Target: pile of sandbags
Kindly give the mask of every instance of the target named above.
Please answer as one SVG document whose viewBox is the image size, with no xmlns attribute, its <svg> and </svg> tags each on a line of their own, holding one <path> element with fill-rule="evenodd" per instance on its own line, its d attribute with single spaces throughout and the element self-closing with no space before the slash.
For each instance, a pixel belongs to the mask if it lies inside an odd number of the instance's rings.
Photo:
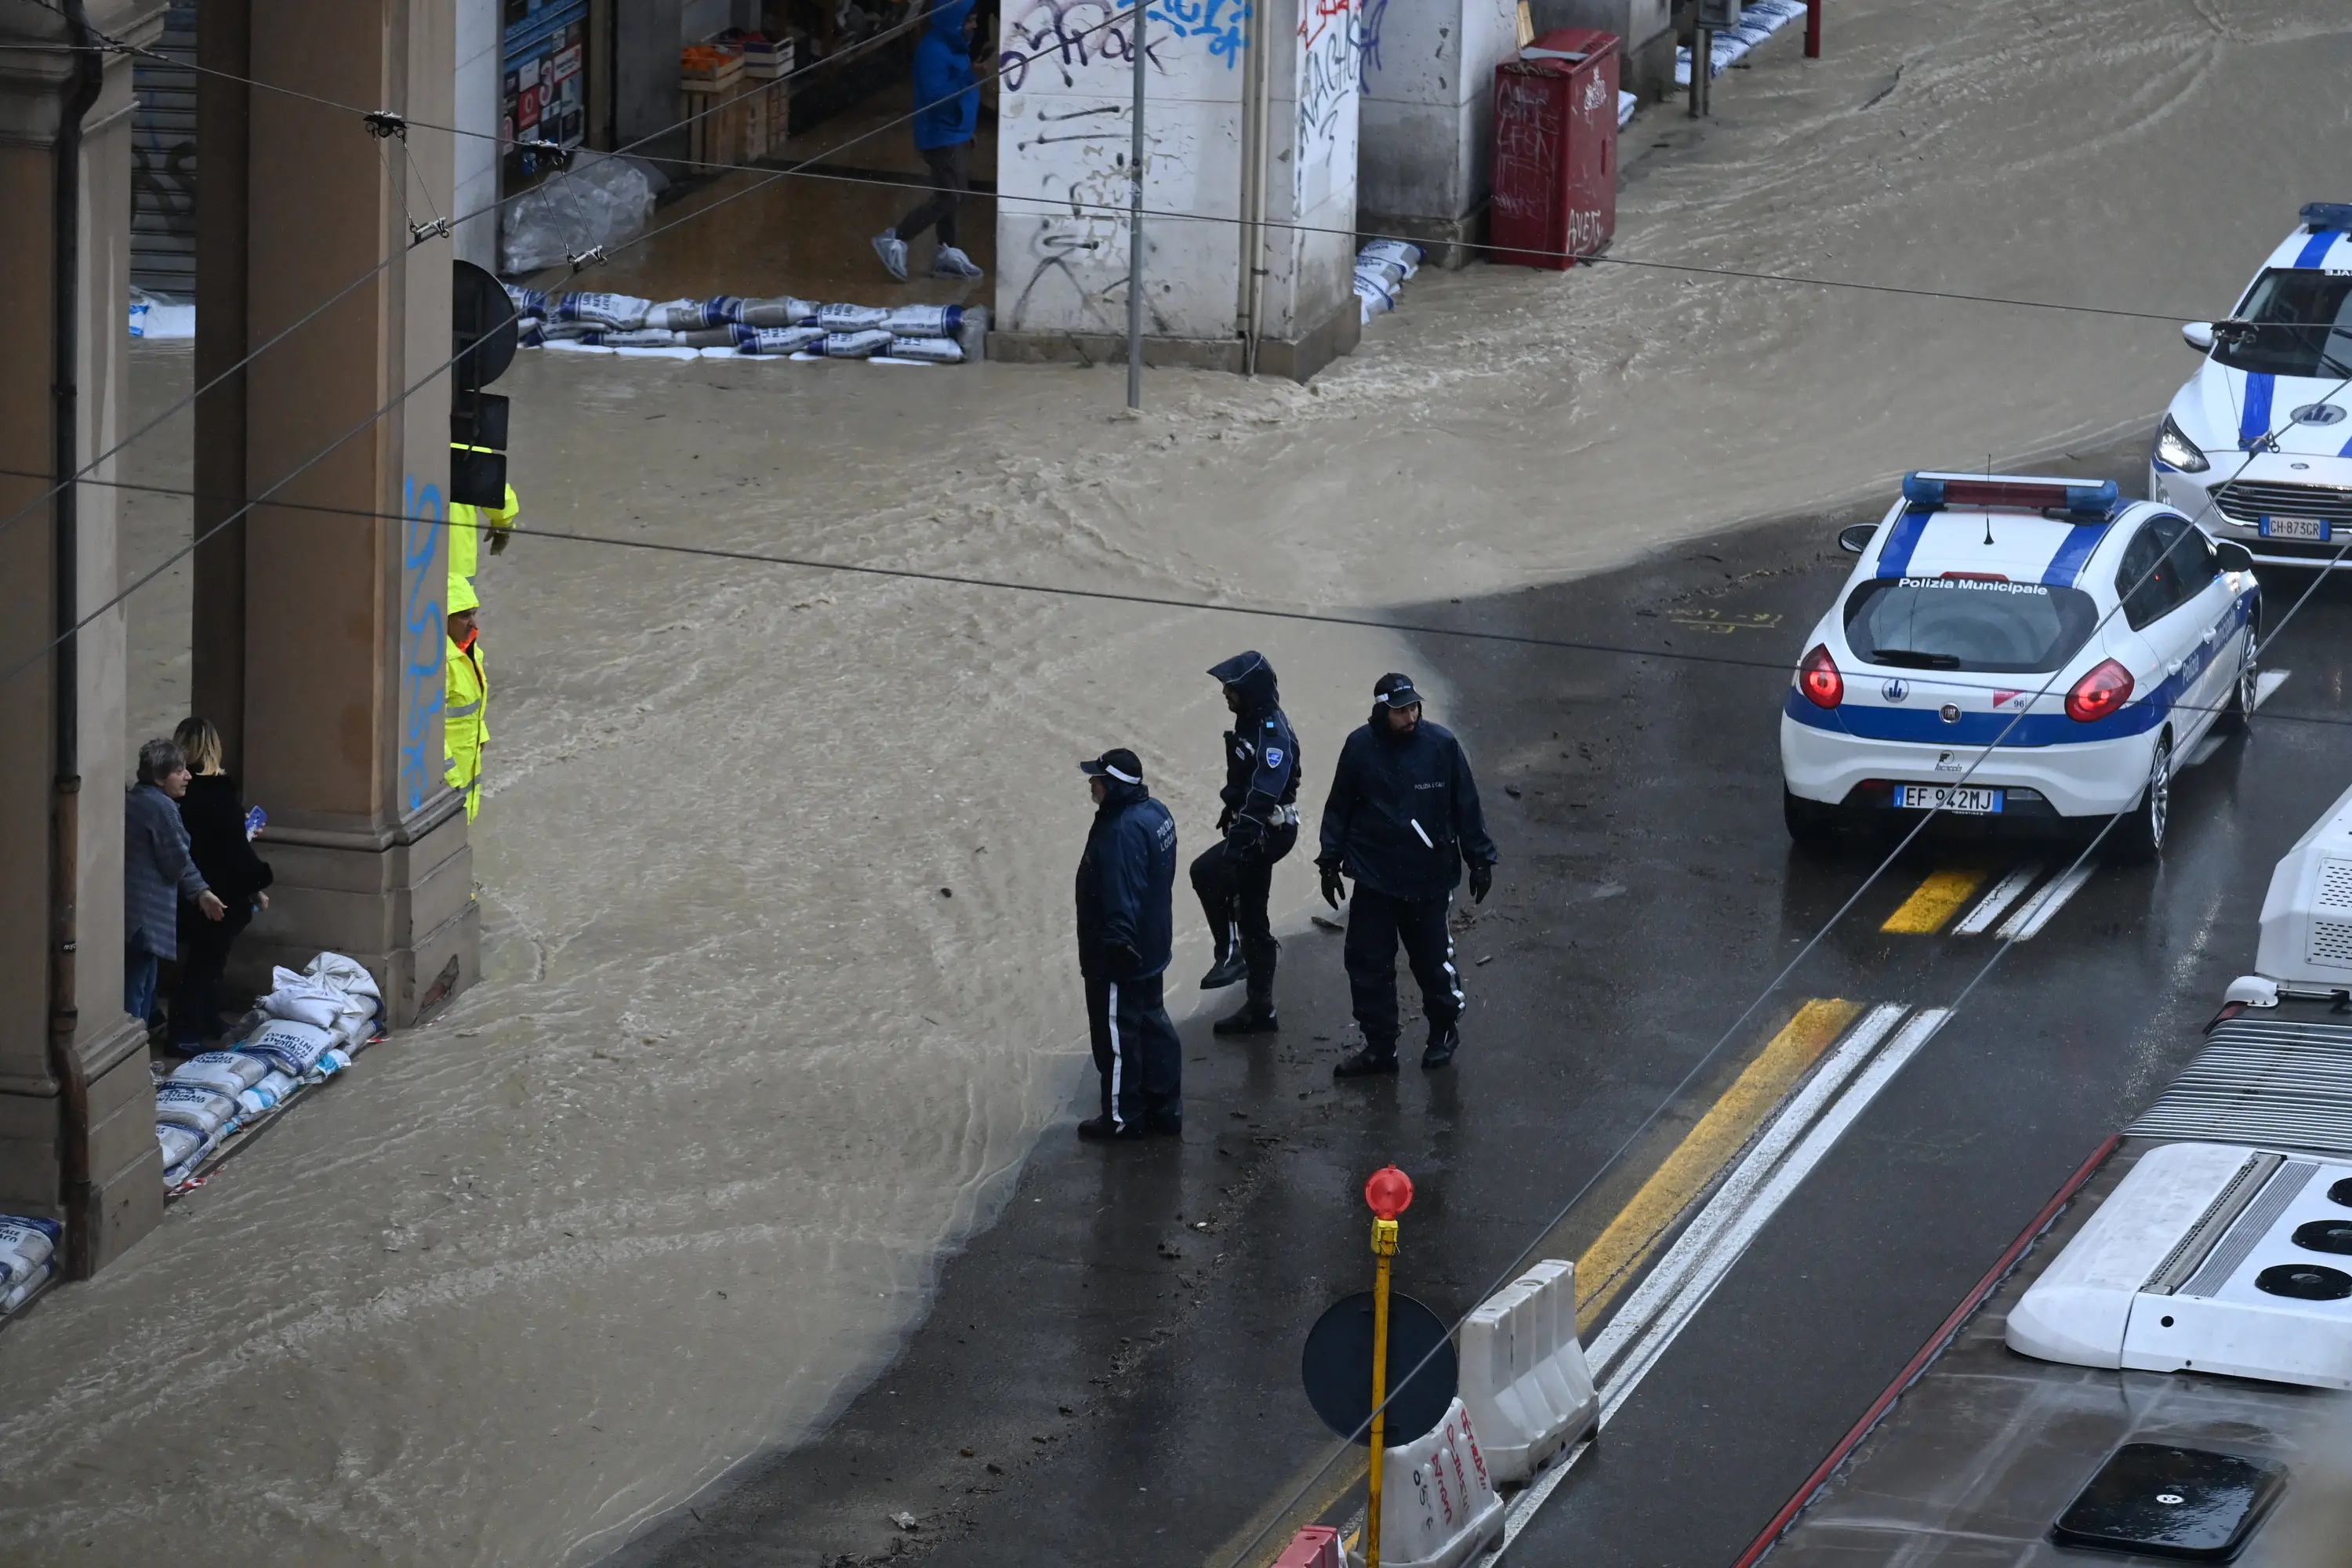
<svg viewBox="0 0 2352 1568">
<path fill-rule="evenodd" d="M 654 301 L 616 293 L 580 292 L 553 298 L 510 283 L 507 291 L 521 319 L 523 346 L 659 357 L 849 358 L 918 363 L 957 363 L 983 357 L 989 313 L 982 308 L 950 305 L 865 306 L 815 301 L 787 296 Z"/>
<path fill-rule="evenodd" d="M 322 952 L 300 972 L 274 968 L 272 991 L 260 998 L 236 1031 L 237 1042 L 226 1049 L 205 1053 L 182 1063 L 157 1085 L 156 1133 L 163 1153 L 167 1191 L 179 1188 L 192 1178 L 205 1159 L 231 1135 L 351 1064 L 352 1053 L 375 1036 L 383 1023 L 380 990 L 364 967 L 345 955 Z"/>
<path fill-rule="evenodd" d="M 51 1220 L 24 1216 L 0 1215 L 0 1318 L 8 1315 L 25 1303 L 57 1269 L 55 1252 L 63 1237 L 62 1226 Z"/>
<path fill-rule="evenodd" d="M 1805 0 L 1751 0 L 1742 7 L 1742 18 L 1739 26 L 1713 34 L 1709 77 L 1718 75 L 1786 26 L 1805 14 Z M 1687 87 L 1692 80 L 1692 50 L 1688 46 L 1677 48 L 1675 79 L 1678 85 Z"/>
<path fill-rule="evenodd" d="M 1400 239 L 1378 239 L 1364 246 L 1358 254 L 1354 265 L 1354 292 L 1359 299 L 1362 321 L 1368 324 L 1374 315 L 1394 310 L 1401 298 L 1402 283 L 1416 274 L 1423 257 L 1422 247 Z"/>
</svg>

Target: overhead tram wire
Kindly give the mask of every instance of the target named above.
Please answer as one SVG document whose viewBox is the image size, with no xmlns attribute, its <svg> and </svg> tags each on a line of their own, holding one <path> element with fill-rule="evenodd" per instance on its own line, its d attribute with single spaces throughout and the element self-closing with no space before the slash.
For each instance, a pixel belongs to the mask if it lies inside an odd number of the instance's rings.
<svg viewBox="0 0 2352 1568">
<path fill-rule="evenodd" d="M 1475 1308 L 1501 1289 L 1540 1246 L 1714 1063 L 1768 999 L 1774 995 L 1946 807 L 1930 807 L 1843 903 L 1762 989 L 1716 1042 L 1511 1258 L 1437 1343 L 1391 1384 L 1391 1391 L 1345 1441 L 1335 1447 L 1293 1493 L 1228 1560 L 1226 1568 L 1241 1568 L 1276 1522 L 1290 1516 L 1338 1459 L 1453 1339 Z M 2287 613 L 2254 649 L 2255 659 L 2278 638 L 2324 581 L 2352 554 L 2350 536 L 2325 569 L 2317 572 Z M 2063 666 L 1979 752 L 1950 789 L 1963 786 L 2036 704 L 2053 689 Z M 2003 935 L 1994 953 L 1946 1010 L 1948 1021 L 2019 938 Z M 2159 556 L 2091 629 L 2095 636 L 2164 564 Z M 2115 811 L 2074 861 L 2069 871 L 2083 865 L 2131 807 Z M 2252 450 L 2274 442 L 2282 427 L 2273 427 Z M 2352 383 L 2349 375 L 2326 395 L 2331 398 Z"/>
<path fill-rule="evenodd" d="M 52 475 L 40 475 L 51 487 L 0 520 L 0 532 L 53 499 L 67 484 L 87 481 L 98 468 L 156 429 L 407 255 L 414 244 L 394 250 L 214 377 L 92 458 L 69 479 L 58 483 Z M 382 110 L 368 110 L 276 84 L 202 67 L 100 35 L 100 52 L 121 52 L 196 70 L 201 73 L 323 106 L 352 116 L 367 125 Z M 847 61 L 859 50 L 875 46 L 913 24 L 874 35 L 836 55 L 803 66 L 767 83 L 777 88 L 809 72 Z M 718 110 L 714 105 L 601 156 L 615 157 L 632 154 L 639 147 L 680 130 Z M 450 228 L 493 213 L 547 184 L 546 181 L 449 219 Z M 81 46 L 0 43 L 0 52 L 80 53 Z M 400 118 L 407 125 L 457 135 L 499 140 L 495 133 L 465 131 Z M 578 158 L 570 155 L 555 178 L 569 180 Z M 49 0 L 38 0 L 47 9 L 58 10 Z"/>
<path fill-rule="evenodd" d="M 1276 605 L 1230 603 L 793 556 L 749 550 L 516 525 L 517 538 L 798 570 L 1183 611 L 1482 642 L 1612 658 L 1646 659 L 1789 675 L 1792 666 L 1784 658 L 1761 658 L 1405 621 Z M 414 525 L 429 521 L 384 511 L 310 502 L 275 500 L 268 503 L 278 510 Z M 187 500 L 235 500 L 226 495 L 209 498 L 185 488 L 126 481 L 84 480 L 96 487 Z M 2312 714 L 2264 713 L 2270 721 L 2352 729 L 2352 719 Z M 2014 688 L 1938 673 L 1938 687 L 1976 691 L 2011 691 Z M 0 477 L 40 478 L 35 471 L 0 468 Z M 2199 712 L 2220 710 L 2193 704 L 2176 704 L 2174 711 Z M 430 524 L 443 529 L 475 525 L 444 519 Z"/>
</svg>

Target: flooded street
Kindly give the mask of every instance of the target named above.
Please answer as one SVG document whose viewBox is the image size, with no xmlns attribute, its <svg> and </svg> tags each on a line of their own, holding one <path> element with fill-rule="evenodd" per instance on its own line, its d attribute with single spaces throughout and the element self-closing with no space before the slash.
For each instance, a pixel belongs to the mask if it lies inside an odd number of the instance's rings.
<svg viewBox="0 0 2352 1568">
<path fill-rule="evenodd" d="M 184 1203 L 134 1254 L 0 1335 L 0 1554 L 11 1563 L 551 1563 L 592 1560 L 747 1457 L 806 1439 L 877 1374 L 926 1311 L 942 1257 L 993 1216 L 1029 1148 L 1066 1119 L 1087 1073 L 1068 904 L 1089 810 L 1076 758 L 1134 747 L 1192 852 L 1211 841 L 1223 710 L 1208 664 L 1255 646 L 1278 667 L 1314 806 L 1380 673 L 1406 668 L 1448 702 L 1395 632 L 1085 598 L 1087 591 L 1378 619 L 1386 606 L 1555 584 L 1754 520 L 1881 490 L 1899 469 L 2047 459 L 2147 426 L 2194 362 L 2168 321 L 2099 317 L 1604 265 L 1567 272 L 1428 271 L 1312 386 L 1153 371 L 1134 419 L 1116 369 L 637 360 L 527 352 L 506 377 L 524 529 L 1014 582 L 1039 593 L 836 573 L 525 535 L 478 575 L 490 690 L 485 802 L 473 831 L 486 976 L 428 1027 L 395 1037 Z M 2346 195 L 2331 143 L 2291 132 L 2352 69 L 2352 22 L 2285 1 L 1971 5 L 1859 0 L 1836 5 L 1827 59 L 1805 63 L 1789 35 L 1717 81 L 1712 123 L 1653 105 L 1631 126 L 1615 258 L 2206 317 L 2221 312 L 2304 200 Z M 797 272 L 785 236 L 905 205 L 904 189 L 814 198 L 784 180 L 637 250 L 593 285 L 649 294 L 815 292 L 858 282 Z M 132 602 L 133 743 L 185 711 L 185 566 Z M 150 496 L 125 506 L 126 577 L 185 542 L 185 503 Z M 186 417 L 127 455 L 128 480 L 187 484 Z M 141 409 L 184 394 L 191 356 L 153 344 L 133 354 Z M 1207 949 L 1181 888 L 1171 1006 L 1190 1005 Z M 1278 872 L 1276 907 L 1303 927 L 1315 879 L 1306 853 Z"/>
</svg>

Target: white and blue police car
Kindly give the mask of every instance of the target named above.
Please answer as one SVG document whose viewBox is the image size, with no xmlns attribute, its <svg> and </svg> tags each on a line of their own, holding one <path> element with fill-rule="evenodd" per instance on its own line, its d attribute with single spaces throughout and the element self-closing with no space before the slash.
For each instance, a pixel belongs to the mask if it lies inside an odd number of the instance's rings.
<svg viewBox="0 0 2352 1568">
<path fill-rule="evenodd" d="M 1780 732 L 1786 825 L 1800 844 L 1823 845 L 1853 828 L 1913 821 L 1927 811 L 2008 823 L 2098 826 L 2123 811 L 2106 843 L 2141 858 L 2159 853 L 2168 826 L 2170 779 L 2214 725 L 2241 725 L 2256 702 L 2260 590 L 2245 547 L 2211 541 L 2170 505 L 2120 500 L 2115 482 L 1919 472 L 1906 477 L 1901 497 L 1880 522 L 1845 529 L 1839 542 L 1862 556 L 1832 608 L 1818 624 L 1787 694 Z"/>
<path fill-rule="evenodd" d="M 2344 546 L 2352 530 L 2352 203 L 2313 203 L 2301 209 L 2302 226 L 2275 249 L 2225 321 L 2186 324 L 2183 339 L 2208 356 L 2200 370 L 2177 394 L 2158 428 L 2150 457 L 2148 497 L 2181 510 L 2213 537 L 2243 542 L 2259 562 L 2292 565 L 2352 564 Z"/>
</svg>

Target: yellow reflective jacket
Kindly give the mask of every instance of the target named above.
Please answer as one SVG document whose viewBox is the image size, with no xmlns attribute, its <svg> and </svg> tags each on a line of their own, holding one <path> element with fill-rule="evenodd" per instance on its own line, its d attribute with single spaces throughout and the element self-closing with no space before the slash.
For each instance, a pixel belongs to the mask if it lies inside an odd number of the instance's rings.
<svg viewBox="0 0 2352 1568">
<path fill-rule="evenodd" d="M 447 758 L 446 783 L 467 791 L 467 810 L 469 820 L 478 813 L 483 748 L 487 741 L 487 679 L 480 637 L 477 637 L 469 651 L 445 637 L 445 748 Z"/>
</svg>

